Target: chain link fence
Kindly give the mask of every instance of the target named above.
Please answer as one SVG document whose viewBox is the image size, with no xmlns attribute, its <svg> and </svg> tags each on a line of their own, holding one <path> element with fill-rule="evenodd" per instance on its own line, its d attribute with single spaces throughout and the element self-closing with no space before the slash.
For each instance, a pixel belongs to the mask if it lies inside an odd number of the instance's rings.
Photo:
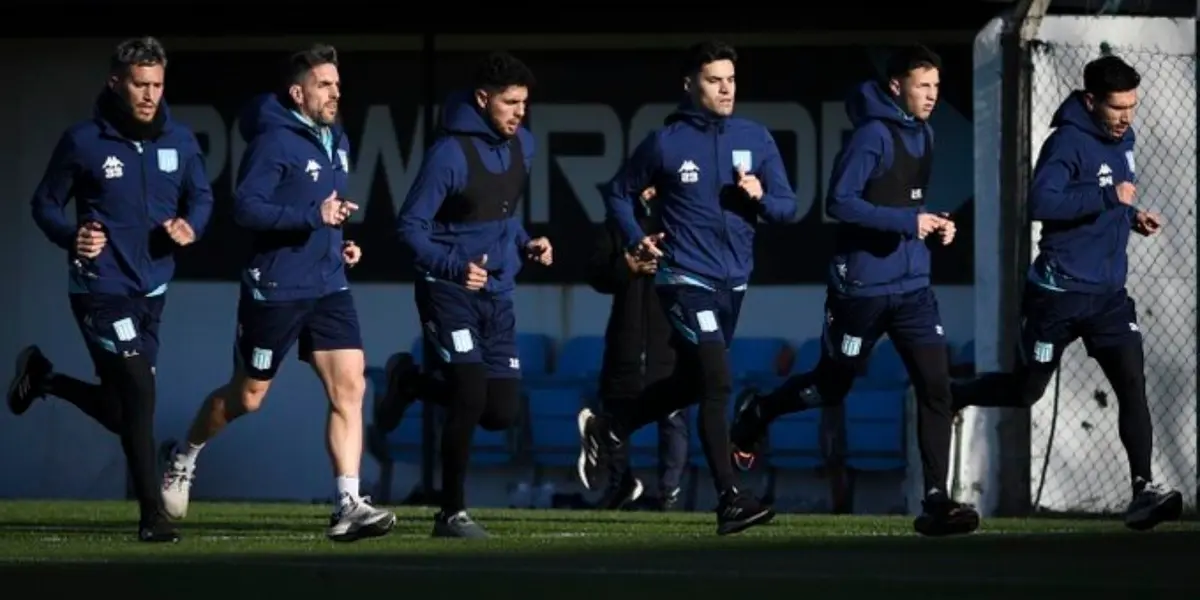
<svg viewBox="0 0 1200 600">
<path fill-rule="evenodd" d="M 1138 207 L 1161 213 L 1166 223 L 1160 234 L 1148 238 L 1133 234 L 1129 243 L 1129 293 L 1135 300 L 1145 353 L 1146 388 L 1154 430 L 1154 469 L 1156 480 L 1184 492 L 1187 505 L 1195 508 L 1197 483 L 1197 190 L 1196 56 L 1101 45 L 1076 46 L 1036 41 L 1030 50 L 1031 120 L 1030 141 L 1035 162 L 1056 110 L 1071 91 L 1082 88 L 1084 64 L 1107 53 L 1118 55 L 1141 73 L 1140 101 L 1134 124 Z M 1079 342 L 1067 349 L 1057 376 L 1031 414 L 1031 495 L 1034 509 L 1070 512 L 1099 513 L 1123 511 L 1130 497 L 1128 460 L 1118 434 L 1118 403 L 1107 380 Z M 1034 223 L 1032 232 L 1035 257 L 1040 224 Z"/>
</svg>

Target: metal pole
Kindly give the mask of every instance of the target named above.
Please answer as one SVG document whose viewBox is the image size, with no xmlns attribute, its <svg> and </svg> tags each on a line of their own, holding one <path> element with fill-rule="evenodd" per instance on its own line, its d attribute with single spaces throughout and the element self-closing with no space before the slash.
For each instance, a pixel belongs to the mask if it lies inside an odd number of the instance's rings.
<svg viewBox="0 0 1200 600">
<path fill-rule="evenodd" d="M 423 146 L 426 150 L 433 145 L 436 136 L 435 107 L 437 94 L 436 87 L 436 35 L 432 32 L 423 33 L 422 56 L 423 75 L 422 98 Z M 421 482 L 420 499 L 415 503 L 424 504 L 436 502 L 434 475 L 437 453 L 436 405 L 425 400 L 422 412 Z M 423 347 L 423 363 L 427 365 L 430 359 L 436 355 L 430 343 L 426 340 Z M 430 372 L 425 370 L 426 376 Z"/>
</svg>

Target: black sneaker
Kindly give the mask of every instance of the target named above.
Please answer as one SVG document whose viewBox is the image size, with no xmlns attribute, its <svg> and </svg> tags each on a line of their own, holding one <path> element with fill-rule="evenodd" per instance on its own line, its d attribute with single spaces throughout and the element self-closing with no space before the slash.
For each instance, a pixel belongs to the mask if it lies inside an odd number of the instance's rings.
<svg viewBox="0 0 1200 600">
<path fill-rule="evenodd" d="M 447 538 L 482 539 L 489 538 L 490 534 L 470 517 L 465 510 L 448 515 L 443 511 L 439 511 L 435 516 L 435 521 L 432 533 L 432 537 Z"/>
<path fill-rule="evenodd" d="M 374 426 L 379 433 L 387 435 L 398 426 L 406 411 L 417 398 L 419 369 L 410 353 L 402 352 L 391 355 L 386 363 L 385 370 L 386 390 L 376 390 L 373 407 Z"/>
<path fill-rule="evenodd" d="M 52 363 L 45 357 L 36 345 L 32 345 L 25 348 L 18 354 L 14 376 L 9 386 L 7 400 L 10 411 L 15 415 L 20 415 L 27 411 L 33 401 L 44 396 L 46 391 L 46 382 L 53 369 Z"/>
<path fill-rule="evenodd" d="M 664 512 L 674 510 L 678 505 L 681 493 L 680 487 L 668 488 L 662 492 L 657 500 L 657 509 Z"/>
<path fill-rule="evenodd" d="M 758 454 L 761 450 L 765 430 L 758 417 L 757 412 L 758 394 L 756 389 L 748 387 L 739 394 L 735 402 L 735 414 L 730 430 L 730 439 L 733 463 L 735 467 L 742 471 L 747 472 L 753 469 Z"/>
<path fill-rule="evenodd" d="M 1126 526 L 1130 529 L 1138 531 L 1144 531 L 1152 529 L 1162 522 L 1179 520 L 1182 514 L 1183 502 L 1182 494 L 1176 490 L 1170 490 L 1160 484 L 1151 482 L 1145 484 L 1140 491 L 1136 493 L 1126 510 L 1124 520 Z"/>
<path fill-rule="evenodd" d="M 980 525 L 980 515 L 972 505 L 958 502 L 944 495 L 940 494 L 928 497 L 922 501 L 923 511 L 914 521 L 913 526 L 915 531 L 925 536 L 934 537 L 969 534 L 977 530 Z"/>
<path fill-rule="evenodd" d="M 609 419 L 603 415 L 597 415 L 587 408 L 583 408 L 578 412 L 577 421 L 580 438 L 580 451 L 577 461 L 577 470 L 580 481 L 586 489 L 591 490 L 597 487 L 601 470 L 607 466 L 614 465 L 619 466 L 622 462 L 620 454 L 625 447 L 620 438 L 614 433 L 609 425 Z"/>
<path fill-rule="evenodd" d="M 775 515 L 773 509 L 750 496 L 733 489 L 722 494 L 717 509 L 717 535 L 726 535 L 739 533 L 753 526 L 768 523 Z"/>
<path fill-rule="evenodd" d="M 176 543 L 180 541 L 180 535 L 170 524 L 165 518 L 160 518 L 148 523 L 144 523 L 139 526 L 138 541 L 148 543 Z"/>
<path fill-rule="evenodd" d="M 620 510 L 636 502 L 643 495 L 644 487 L 641 481 L 627 468 L 622 469 L 613 469 L 610 473 L 609 485 L 604 495 L 595 508 L 602 510 Z"/>
</svg>

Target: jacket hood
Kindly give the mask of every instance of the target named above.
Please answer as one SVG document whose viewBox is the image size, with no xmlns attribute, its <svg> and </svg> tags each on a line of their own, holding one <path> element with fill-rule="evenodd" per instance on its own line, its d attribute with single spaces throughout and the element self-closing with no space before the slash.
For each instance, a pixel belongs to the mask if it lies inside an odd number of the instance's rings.
<svg viewBox="0 0 1200 600">
<path fill-rule="evenodd" d="M 857 127 L 871 120 L 879 120 L 892 122 L 904 127 L 919 128 L 923 123 L 910 115 L 898 105 L 887 90 L 877 82 L 872 80 L 861 83 L 851 91 L 845 102 L 846 111 L 853 125 Z"/>
<path fill-rule="evenodd" d="M 1132 126 L 1127 129 L 1120 139 L 1114 138 L 1096 121 L 1087 109 L 1083 91 L 1077 90 L 1068 96 L 1056 111 L 1052 118 L 1051 126 L 1056 128 L 1067 126 L 1081 130 L 1105 142 L 1111 143 L 1120 142 L 1133 142 L 1135 138 L 1134 128 Z"/>
</svg>

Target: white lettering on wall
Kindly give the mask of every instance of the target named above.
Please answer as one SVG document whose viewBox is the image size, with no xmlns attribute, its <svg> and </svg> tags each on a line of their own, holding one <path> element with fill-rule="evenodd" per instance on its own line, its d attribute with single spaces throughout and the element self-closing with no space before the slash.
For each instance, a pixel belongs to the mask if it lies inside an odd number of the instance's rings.
<svg viewBox="0 0 1200 600">
<path fill-rule="evenodd" d="M 539 103 L 530 112 L 529 126 L 538 149 L 532 167 L 526 211 L 531 223 L 547 223 L 553 220 L 550 186 L 552 169 L 563 177 L 579 207 L 593 222 L 602 222 L 604 215 L 601 188 L 618 170 L 623 159 L 676 108 L 674 103 L 648 103 L 638 108 L 625 126 L 613 106 L 597 103 Z M 760 122 L 771 130 L 781 144 L 795 144 L 783 154 L 795 158 L 790 168 L 801 214 L 806 216 L 828 187 L 828 177 L 844 131 L 851 127 L 840 102 L 825 102 L 820 106 L 819 126 L 810 111 L 797 102 L 743 102 L 738 105 L 738 115 Z M 421 166 L 424 143 L 424 120 L 421 106 L 400 112 L 387 105 L 368 106 L 359 138 L 351 140 L 353 160 L 347 197 L 366 200 L 373 183 L 379 182 L 387 189 L 393 212 L 399 209 Z M 230 193 L 235 185 L 238 167 L 246 147 L 235 120 L 227 126 L 216 108 L 206 105 L 182 105 L 172 107 L 177 119 L 189 125 L 206 148 L 206 165 L 210 182 L 229 174 Z M 599 154 L 581 155 L 550 151 L 552 138 L 559 134 L 595 134 L 601 141 Z M 366 214 L 361 210 L 351 218 L 358 223 Z"/>
</svg>

